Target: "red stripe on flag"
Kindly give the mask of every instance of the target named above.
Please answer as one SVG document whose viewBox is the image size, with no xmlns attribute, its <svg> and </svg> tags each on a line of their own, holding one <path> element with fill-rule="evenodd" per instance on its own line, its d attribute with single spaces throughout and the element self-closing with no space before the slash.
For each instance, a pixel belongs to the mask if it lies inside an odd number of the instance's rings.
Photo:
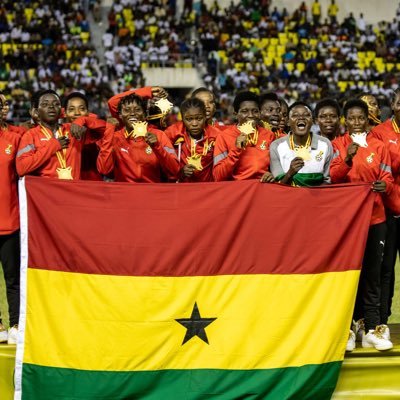
<svg viewBox="0 0 400 400">
<path fill-rule="evenodd" d="M 359 269 L 368 230 L 374 196 L 367 185 L 343 185 L 311 189 L 286 187 L 278 184 L 263 184 L 253 181 L 194 184 L 135 184 L 68 181 L 27 177 L 26 182 L 28 205 L 29 251 L 29 267 L 71 272 L 132 276 L 191 276 L 237 274 L 306 274 Z"/>
</svg>

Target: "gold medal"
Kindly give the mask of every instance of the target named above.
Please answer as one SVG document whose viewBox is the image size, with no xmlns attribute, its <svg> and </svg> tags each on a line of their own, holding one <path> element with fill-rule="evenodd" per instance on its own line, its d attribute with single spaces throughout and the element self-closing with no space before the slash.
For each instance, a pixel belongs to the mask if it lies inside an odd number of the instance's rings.
<svg viewBox="0 0 400 400">
<path fill-rule="evenodd" d="M 238 125 L 238 130 L 242 133 L 249 135 L 255 132 L 255 128 L 252 121 L 249 121 L 241 125 Z"/>
<path fill-rule="evenodd" d="M 311 142 L 311 137 L 310 133 L 304 146 L 300 145 L 295 145 L 294 143 L 294 139 L 293 135 L 290 135 L 289 141 L 290 147 L 294 152 L 295 153 L 295 157 L 301 157 L 304 161 L 308 161 L 312 159 L 310 150 Z"/>
<path fill-rule="evenodd" d="M 152 151 L 153 152 L 151 147 L 149 146 L 147 146 L 145 150 L 146 154 L 150 155 L 151 153 L 152 155 Z"/>
<path fill-rule="evenodd" d="M 199 142 L 193 138 L 191 138 L 191 153 L 190 157 L 187 157 L 187 164 L 189 164 L 195 167 L 195 169 L 199 171 L 203 170 L 202 161 L 202 157 L 205 156 L 214 143 L 214 142 L 209 143 L 208 138 L 205 141 L 203 145 L 203 149 L 202 154 L 198 154 L 196 151 L 197 142 Z"/>
<path fill-rule="evenodd" d="M 305 161 L 311 160 L 311 155 L 309 149 L 304 147 L 301 147 L 294 150 L 296 155 L 296 157 L 300 157 L 301 158 Z"/>
<path fill-rule="evenodd" d="M 132 123 L 133 129 L 133 137 L 136 138 L 141 137 L 145 137 L 147 130 L 148 123 L 146 122 L 140 121 L 142 122 L 137 122 L 133 124 Z"/>
<path fill-rule="evenodd" d="M 166 98 L 162 98 L 154 103 L 160 110 L 162 115 L 166 115 L 173 107 L 173 103 L 172 103 Z"/>
<path fill-rule="evenodd" d="M 366 142 L 367 134 L 365 131 L 364 133 L 356 134 L 351 134 L 350 136 L 354 143 L 358 144 L 360 147 L 364 147 L 364 148 L 368 147 L 367 140 Z"/>
<path fill-rule="evenodd" d="M 66 159 L 66 153 L 67 151 L 64 147 L 64 149 L 57 151 L 56 154 L 60 167 L 56 169 L 57 174 L 59 179 L 68 180 L 73 180 L 72 171 L 72 166 L 67 166 Z M 41 131 L 48 140 L 53 137 L 59 137 L 57 138 L 64 136 L 68 137 L 68 132 L 63 133 L 63 131 L 61 127 L 58 128 L 57 134 L 58 135 L 54 136 L 52 132 L 50 134 L 45 126 L 41 126 Z"/>
<path fill-rule="evenodd" d="M 198 154 L 187 157 L 187 164 L 193 165 L 194 166 L 196 170 L 200 171 L 203 169 L 201 161 L 202 161 L 202 156 Z"/>
<path fill-rule="evenodd" d="M 61 168 L 57 168 L 56 170 L 58 175 L 58 179 L 71 180 L 73 180 L 72 171 L 72 169 L 69 165 L 69 167 Z"/>
</svg>

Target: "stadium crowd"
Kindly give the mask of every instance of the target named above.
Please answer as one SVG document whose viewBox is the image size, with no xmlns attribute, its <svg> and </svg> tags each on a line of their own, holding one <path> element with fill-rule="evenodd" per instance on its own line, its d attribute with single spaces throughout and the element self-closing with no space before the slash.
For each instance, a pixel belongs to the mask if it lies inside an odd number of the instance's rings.
<svg viewBox="0 0 400 400">
<path fill-rule="evenodd" d="M 21 119 L 28 108 L 30 93 L 40 88 L 51 88 L 66 96 L 70 91 L 79 90 L 86 94 L 91 105 L 105 114 L 106 105 L 103 99 L 129 88 L 145 86 L 142 69 L 151 66 L 194 66 L 200 63 L 206 66 L 203 78 L 206 86 L 216 94 L 220 102 L 217 106 L 220 119 L 228 122 L 232 109 L 232 99 L 238 90 L 249 89 L 259 93 L 260 88 L 278 93 L 287 101 L 304 100 L 313 105 L 321 98 L 334 97 L 342 102 L 345 97 L 358 92 L 372 92 L 381 102 L 385 102 L 400 76 L 399 32 L 400 6 L 395 10 L 393 21 L 383 21 L 376 25 L 367 24 L 362 14 L 350 14 L 342 22 L 337 19 L 338 8 L 333 0 L 326 14 L 317 0 L 308 8 L 303 1 L 291 15 L 286 9 L 279 10 L 269 1 L 242 0 L 223 10 L 216 1 L 210 8 L 203 2 L 186 2 L 182 13 L 177 12 L 175 2 L 170 0 L 115 0 L 107 14 L 108 24 L 102 40 L 103 48 L 96 48 L 91 44 L 90 27 L 82 0 L 65 0 L 51 7 L 43 1 L 27 1 L 23 4 L 4 1 L 0 8 L 0 89 L 13 96 L 12 117 Z M 101 1 L 89 1 L 94 20 L 101 22 Z M 99 54 L 104 54 L 104 65 L 99 62 Z"/>
<path fill-rule="evenodd" d="M 398 65 L 398 44 L 393 23 L 377 32 L 357 21 L 335 25 L 336 16 L 332 9 L 329 16 L 333 25 L 321 23 L 313 5 L 312 23 L 307 17 L 309 11 L 302 6 L 290 18 L 285 12 L 269 11 L 269 1 L 262 2 L 265 16 L 251 0 L 223 12 L 215 5 L 209 10 L 203 5 L 197 13 L 189 7 L 184 15 L 199 29 L 202 45 L 211 55 L 209 61 L 218 56 L 222 63 L 209 62 L 208 87 L 196 89 L 179 105 L 181 120 L 171 121 L 172 100 L 163 87 L 141 86 L 140 74 L 131 80 L 126 77 L 130 69 L 122 69 L 115 63 L 108 63 L 108 75 L 122 81 L 118 94 L 108 95 L 108 90 L 101 91 L 103 80 L 94 50 L 89 47 L 87 22 L 79 1 L 65 0 L 54 9 L 41 2 L 27 14 L 28 7 L 13 7 L 16 3 L 4 2 L 0 14 L 3 53 L 8 93 L 0 95 L 0 257 L 5 277 L 10 319 L 9 331 L 0 321 L 0 340 L 15 344 L 18 327 L 19 297 L 19 230 L 17 178 L 29 175 L 68 180 L 75 179 L 151 183 L 201 182 L 256 179 L 263 183 L 310 187 L 334 183 L 367 182 L 376 194 L 354 314 L 354 325 L 350 331 L 347 350 L 352 352 L 359 338 L 364 346 L 386 351 L 393 347 L 388 325 L 394 288 L 394 267 L 398 249 L 400 202 L 399 192 L 400 158 L 400 91 L 397 87 Z M 109 15 L 111 37 L 103 37 L 105 46 L 113 53 L 109 60 L 115 60 L 117 51 L 132 54 L 130 67 L 139 69 L 143 60 L 135 59 L 135 48 L 148 51 L 151 46 L 168 46 L 164 53 L 156 51 L 157 59 L 148 54 L 147 62 L 168 63 L 171 46 L 183 54 L 186 49 L 180 48 L 181 35 L 188 40 L 185 24 L 174 23 L 174 15 L 160 15 L 163 23 L 151 32 L 151 17 L 163 11 L 158 2 L 121 0 L 115 3 Z M 18 117 L 16 104 L 26 101 L 27 94 L 30 98 L 25 124 L 15 125 L 13 116 Z M 106 118 L 88 98 L 96 94 L 99 105 L 106 101 L 112 118 Z M 379 39 L 385 40 L 387 51 L 382 59 L 384 70 L 376 64 Z M 378 96 L 384 96 L 385 104 L 389 104 L 391 117 L 383 121 Z M 227 104 L 228 118 L 216 118 L 217 103 Z M 363 69 L 355 55 L 375 53 Z M 334 86 L 347 72 L 346 82 L 354 82 L 341 89 Z M 132 3 L 138 8 L 137 15 L 127 16 Z M 235 79 L 236 74 L 249 77 L 241 81 Z M 339 104 L 340 92 L 348 98 Z M 171 28 L 176 34 L 167 42 Z M 220 84 L 226 66 L 226 80 Z M 39 55 L 33 56 L 35 45 Z M 124 28 L 129 20 L 132 27 Z"/>
<path fill-rule="evenodd" d="M 400 48 L 399 44 L 400 20 L 400 6 L 393 21 L 380 23 L 376 26 L 366 24 L 362 14 L 355 18 L 352 13 L 340 23 L 336 18 L 322 19 L 321 10 L 315 15 L 315 5 L 320 3 L 316 0 L 312 6 L 312 10 L 308 10 L 303 2 L 290 16 L 285 9 L 280 11 L 275 7 L 272 11 L 261 2 L 249 0 L 230 5 L 229 9 L 221 10 L 217 3 L 210 9 L 203 7 L 199 31 L 203 46 L 210 52 L 208 58 L 208 72 L 204 79 L 208 87 L 218 94 L 230 97 L 237 89 L 252 88 L 256 92 L 260 89 L 274 91 L 287 100 L 303 100 L 315 104 L 319 99 L 330 96 L 340 99 L 360 91 L 370 91 L 384 100 L 400 77 Z"/>
<path fill-rule="evenodd" d="M 86 93 L 96 108 L 100 105 L 103 98 L 110 95 L 109 84 L 102 72 L 96 51 L 90 41 L 90 28 L 81 0 L 66 0 L 50 3 L 42 0 L 34 1 L 14 2 L 6 0 L 1 2 L 0 9 L 0 90 L 4 91 L 13 98 L 11 113 L 14 119 L 23 120 L 29 107 L 30 94 L 40 88 L 46 88 L 56 90 L 65 95 L 77 87 Z"/>
<path fill-rule="evenodd" d="M 304 2 L 291 15 L 285 10 L 272 9 L 269 1 L 262 2 L 250 0 L 233 3 L 224 10 L 215 2 L 210 8 L 204 3 L 186 10 L 176 19 L 173 12 L 166 16 L 166 20 L 155 18 L 164 8 L 165 2 L 132 0 L 123 2 L 115 1 L 110 12 L 112 17 L 107 35 L 109 51 L 107 60 L 111 70 L 119 69 L 119 75 L 114 72 L 110 77 L 119 79 L 130 64 L 140 78 L 140 69 L 149 65 L 182 66 L 181 60 L 203 60 L 207 67 L 207 71 L 203 78 L 207 87 L 215 93 L 221 101 L 219 105 L 221 118 L 226 120 L 231 113 L 232 99 L 237 90 L 250 89 L 259 93 L 259 88 L 276 92 L 288 101 L 299 100 L 309 101 L 313 105 L 321 98 L 332 96 L 339 99 L 361 91 L 370 91 L 384 101 L 399 78 L 400 72 L 399 35 L 400 5 L 393 20 L 389 22 L 384 21 L 375 26 L 366 23 L 362 14 L 355 16 L 351 14 L 341 22 L 337 19 L 338 8 L 333 0 L 325 19 L 318 1 L 314 1 L 310 11 Z M 133 18 L 131 9 L 132 4 L 140 9 Z M 121 42 L 130 44 L 121 48 L 112 46 Z M 131 87 L 140 86 L 141 81 Z"/>
</svg>

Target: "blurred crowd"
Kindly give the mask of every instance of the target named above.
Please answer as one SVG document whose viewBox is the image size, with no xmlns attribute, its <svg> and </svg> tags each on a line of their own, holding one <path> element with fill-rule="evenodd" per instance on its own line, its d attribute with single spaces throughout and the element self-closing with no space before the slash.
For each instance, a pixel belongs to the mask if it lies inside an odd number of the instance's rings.
<svg viewBox="0 0 400 400">
<path fill-rule="evenodd" d="M 223 10 L 216 1 L 212 7 L 203 6 L 199 26 L 199 32 L 202 45 L 208 51 L 207 73 L 204 77 L 206 85 L 216 93 L 228 100 L 236 91 L 250 88 L 256 92 L 268 90 L 273 91 L 289 101 L 304 100 L 314 104 L 319 99 L 326 97 L 334 97 L 340 100 L 343 96 L 365 91 L 371 92 L 383 99 L 388 96 L 400 78 L 400 5 L 392 21 L 383 21 L 375 26 L 367 24 L 362 13 L 355 17 L 352 12 L 342 21 L 338 21 L 337 16 L 339 10 L 334 0 L 324 14 L 318 0 L 314 1 L 310 10 L 303 1 L 291 15 L 284 9 L 271 8 L 269 1 L 244 0 Z M 226 113 L 227 104 L 222 104 L 223 112 Z"/>
<path fill-rule="evenodd" d="M 36 91 L 40 88 L 56 90 L 65 95 L 77 88 L 85 92 L 94 103 L 105 96 L 109 96 L 108 82 L 101 72 L 99 61 L 95 50 L 91 43 L 90 38 L 89 24 L 84 10 L 82 1 L 74 0 L 62 0 L 50 3 L 43 0 L 26 0 L 19 2 L 4 0 L 0 6 L 0 43 L 1 47 L 0 58 L 0 89 L 12 96 L 13 100 L 12 116 L 17 119 L 26 115 L 29 108 L 30 93 Z"/>
</svg>

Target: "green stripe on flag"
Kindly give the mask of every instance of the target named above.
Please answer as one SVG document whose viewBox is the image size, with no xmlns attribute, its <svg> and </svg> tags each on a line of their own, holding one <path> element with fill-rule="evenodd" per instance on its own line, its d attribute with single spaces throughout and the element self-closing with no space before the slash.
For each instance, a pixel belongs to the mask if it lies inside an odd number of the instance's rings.
<svg viewBox="0 0 400 400">
<path fill-rule="evenodd" d="M 292 182 L 297 186 L 302 186 L 306 187 L 317 186 L 322 184 L 324 180 L 324 175 L 321 173 L 296 173 L 292 178 Z M 284 173 L 275 177 L 275 180 L 279 182 L 280 181 L 284 178 L 285 174 Z"/>
<path fill-rule="evenodd" d="M 183 370 L 136 371 L 129 372 L 93 371 L 46 367 L 30 364 L 23 364 L 23 400 L 54 400 L 58 399 L 73 400 L 120 400 L 124 399 L 159 400 L 190 400 L 194 399 L 243 400 L 259 399 L 278 400 L 290 399 L 313 400 L 330 399 L 335 387 L 342 362 L 332 362 L 330 363 L 298 367 L 261 370 L 217 370 L 213 369 Z"/>
</svg>

